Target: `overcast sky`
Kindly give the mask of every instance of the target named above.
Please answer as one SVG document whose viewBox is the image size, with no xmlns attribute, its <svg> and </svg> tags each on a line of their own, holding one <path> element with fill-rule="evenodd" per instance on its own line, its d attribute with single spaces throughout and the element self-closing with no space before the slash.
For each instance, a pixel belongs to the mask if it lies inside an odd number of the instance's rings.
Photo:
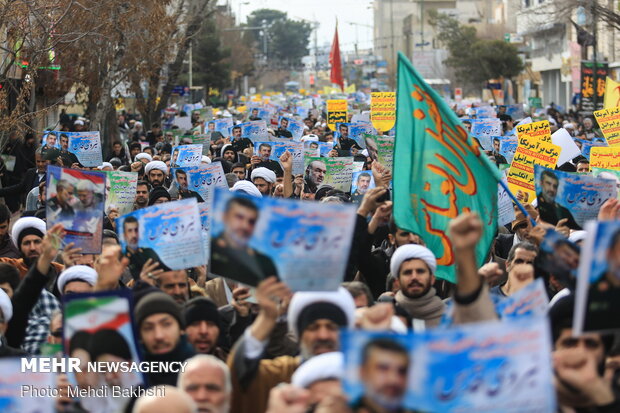
<svg viewBox="0 0 620 413">
<path fill-rule="evenodd" d="M 332 44 L 336 18 L 338 18 L 339 36 L 341 50 L 353 50 L 357 38 L 359 49 L 367 49 L 372 47 L 372 27 L 373 21 L 372 0 L 219 0 L 219 4 L 230 4 L 232 10 L 235 15 L 240 13 L 243 23 L 252 11 L 264 8 L 276 9 L 287 13 L 290 18 L 297 20 L 301 18 L 312 21 L 317 20 L 320 24 L 318 31 L 318 43 L 319 47 L 326 43 Z M 310 40 L 310 47 L 313 47 L 313 36 Z M 359 25 L 353 25 L 349 23 L 356 23 Z"/>
</svg>

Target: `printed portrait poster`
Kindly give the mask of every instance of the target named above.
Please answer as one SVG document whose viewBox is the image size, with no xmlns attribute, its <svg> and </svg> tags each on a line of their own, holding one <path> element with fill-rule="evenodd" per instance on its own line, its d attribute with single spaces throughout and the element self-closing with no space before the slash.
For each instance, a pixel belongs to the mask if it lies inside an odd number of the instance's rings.
<svg viewBox="0 0 620 413">
<path fill-rule="evenodd" d="M 503 226 L 509 224 L 515 220 L 515 213 L 512 200 L 502 185 L 498 183 L 498 225 Z M 507 186 L 507 181 L 505 175 L 502 179 Z"/>
<path fill-rule="evenodd" d="M 170 163 L 170 167 L 174 168 L 177 167 L 191 167 L 200 165 L 202 157 L 203 145 L 199 144 L 192 144 L 190 145 L 182 145 L 174 147 L 172 151 Z"/>
<path fill-rule="evenodd" d="M 317 156 L 324 157 L 328 157 L 330 152 L 334 149 L 335 143 L 336 142 L 316 142 L 318 143 L 319 151 L 319 155 Z"/>
<path fill-rule="evenodd" d="M 497 115 L 494 108 L 490 106 L 483 106 L 479 107 L 472 108 L 474 109 L 476 118 L 493 118 L 497 117 Z"/>
<path fill-rule="evenodd" d="M 100 135 L 99 131 L 70 132 L 58 131 L 46 131 L 43 135 L 42 144 L 44 148 L 49 148 L 53 147 L 72 154 L 76 157 L 78 162 L 83 166 L 88 167 L 95 167 L 102 164 L 103 160 Z"/>
<path fill-rule="evenodd" d="M 229 278 L 249 286 L 255 286 L 267 277 L 276 276 L 283 281 L 294 291 L 325 291 L 336 290 L 344 277 L 354 228 L 356 206 L 350 205 L 316 203 L 269 197 L 257 198 L 249 195 L 217 188 L 215 192 L 211 225 L 211 256 L 209 269 L 214 274 Z"/>
<path fill-rule="evenodd" d="M 516 135 L 509 135 L 500 137 L 500 154 L 505 157 L 508 164 L 512 163 L 518 144 L 518 140 Z"/>
<path fill-rule="evenodd" d="M 586 225 L 587 237 L 582 248 L 578 272 L 574 318 L 573 325 L 576 334 L 594 331 L 604 333 L 616 332 L 620 330 L 620 279 L 620 221 L 589 221 Z"/>
<path fill-rule="evenodd" d="M 271 147 L 271 151 L 268 159 L 278 162 L 280 157 L 287 151 L 291 154 L 293 163 L 292 168 L 292 174 L 303 174 L 304 168 L 304 143 L 292 141 L 288 140 L 289 141 L 280 141 L 258 142 L 254 142 L 254 154 L 261 157 L 261 147 L 265 148 L 267 146 Z"/>
<path fill-rule="evenodd" d="M 353 173 L 352 178 L 352 182 L 351 193 L 353 202 L 357 203 L 361 202 L 362 199 L 367 191 L 375 187 L 375 182 L 371 171 L 359 171 Z"/>
<path fill-rule="evenodd" d="M 589 160 L 592 161 L 591 157 L 592 149 L 596 153 L 600 153 L 601 149 L 595 149 L 596 148 L 607 148 L 608 146 L 604 140 L 595 138 L 591 141 L 587 140 L 583 140 L 574 138 L 574 142 L 581 152 L 581 154 Z M 604 151 L 608 151 L 608 149 L 602 149 Z M 597 162 L 596 158 L 596 154 L 594 162 Z M 615 152 L 620 152 L 618 150 Z"/>
<path fill-rule="evenodd" d="M 344 139 L 353 139 L 359 147 L 363 149 L 366 148 L 366 144 L 365 137 L 366 134 L 375 134 L 376 132 L 371 123 L 338 123 L 336 126 L 336 130 L 334 133 L 335 138 L 337 138 L 339 143 Z"/>
<path fill-rule="evenodd" d="M 171 169 L 173 181 L 180 192 L 187 192 L 192 197 L 196 198 L 198 202 L 210 202 L 213 192 L 214 187 L 228 188 L 225 176 L 221 163 L 218 161 L 210 164 L 202 164 L 196 167 L 180 168 L 175 168 Z"/>
<path fill-rule="evenodd" d="M 269 134 L 267 130 L 267 123 L 263 120 L 259 120 L 257 121 L 253 121 L 242 123 L 236 126 L 241 127 L 241 137 L 248 138 L 254 142 L 257 141 L 269 141 Z M 232 126 L 229 131 L 229 136 L 232 136 Z"/>
<path fill-rule="evenodd" d="M 395 409 L 425 412 L 460 413 L 465 412 L 554 413 L 556 406 L 552 367 L 549 358 L 551 347 L 550 328 L 545 317 L 526 317 L 516 319 L 460 325 L 448 329 L 440 328 L 402 335 L 360 330 L 344 330 L 341 336 L 341 346 L 344 353 L 345 374 L 343 389 L 353 407 L 358 408 L 368 407 L 378 400 L 389 402 Z M 391 388 L 386 389 L 381 368 L 389 359 L 390 366 L 396 366 Z"/>
<path fill-rule="evenodd" d="M 493 136 L 502 136 L 502 125 L 500 120 L 496 118 L 480 118 L 476 119 L 471 119 L 472 124 L 471 129 L 471 135 L 479 139 L 484 149 L 488 150 L 492 150 L 490 143 L 490 138 Z"/>
<path fill-rule="evenodd" d="M 305 157 L 305 176 L 306 184 L 314 193 L 321 185 L 329 185 L 344 192 L 349 192 L 351 188 L 352 175 L 354 171 L 354 166 L 353 157 L 337 157 L 331 158 Z"/>
<path fill-rule="evenodd" d="M 304 156 L 307 157 L 320 157 L 320 142 L 316 141 L 305 141 L 303 142 L 304 150 Z"/>
<path fill-rule="evenodd" d="M 282 128 L 290 132 L 292 136 L 292 139 L 296 141 L 300 141 L 302 136 L 304 135 L 304 129 L 305 125 L 303 122 L 290 117 L 281 116 L 278 121 L 278 128 Z"/>
<path fill-rule="evenodd" d="M 107 175 L 106 184 L 105 209 L 106 213 L 112 205 L 113 207 L 118 209 L 119 215 L 123 215 L 132 212 L 135 200 L 138 177 L 137 172 L 109 171 L 102 171 Z"/>
<path fill-rule="evenodd" d="M 64 354 L 69 357 L 79 358 L 81 372 L 69 372 L 68 376 L 70 383 L 81 389 L 91 388 L 95 389 L 106 388 L 108 397 L 86 397 L 81 399 L 83 406 L 93 412 L 103 412 L 112 407 L 122 409 L 130 399 L 125 397 L 114 397 L 111 387 L 116 386 L 128 389 L 146 382 L 140 372 L 128 371 L 106 376 L 103 372 L 88 370 L 88 363 L 125 363 L 140 362 L 140 355 L 133 326 L 133 313 L 131 293 L 128 289 L 95 293 L 81 294 L 73 294 L 63 297 L 63 340 Z"/>
<path fill-rule="evenodd" d="M 596 219 L 602 204 L 611 198 L 617 198 L 617 192 L 616 181 L 593 177 L 589 175 L 566 172 L 550 169 L 535 165 L 535 181 L 538 204 L 538 210 L 542 221 L 555 225 L 557 221 L 564 218 L 568 219 L 567 225 L 572 229 L 582 229 L 586 221 Z"/>
<path fill-rule="evenodd" d="M 204 265 L 206 261 L 203 247 L 201 222 L 197 199 L 192 198 L 158 204 L 135 211 L 121 217 L 116 220 L 120 243 L 123 252 L 132 260 L 145 262 L 149 258 L 160 263 L 160 267 L 166 271 L 171 270 L 181 270 Z"/>
<path fill-rule="evenodd" d="M 210 125 L 211 123 L 213 126 L 213 130 L 221 133 L 225 137 L 231 137 L 230 130 L 233 126 L 233 118 L 224 118 L 220 119 L 215 119 L 207 124 L 207 132 L 211 132 Z"/>
<path fill-rule="evenodd" d="M 30 372 L 26 370 L 22 373 L 21 358 L 15 357 L 0 358 L 0 370 L 2 373 L 0 376 L 0 411 L 8 413 L 55 413 L 55 398 L 50 396 L 39 396 L 43 391 L 49 393 L 48 389 L 55 387 L 55 373 Z M 24 394 L 24 386 L 27 386 L 26 391 Z"/>
<path fill-rule="evenodd" d="M 378 161 L 382 165 L 391 170 L 393 165 L 394 141 L 395 137 L 391 136 L 372 135 L 366 134 L 365 137 L 366 148 L 368 152 L 368 156 L 374 161 Z"/>
<path fill-rule="evenodd" d="M 101 252 L 103 228 L 104 204 L 106 181 L 106 175 L 100 172 L 93 172 L 52 166 L 48 166 L 46 182 L 46 213 L 48 229 L 59 223 L 63 224 L 65 230 L 64 245 L 73 242 L 76 247 L 82 248 L 82 254 L 97 254 Z"/>
</svg>

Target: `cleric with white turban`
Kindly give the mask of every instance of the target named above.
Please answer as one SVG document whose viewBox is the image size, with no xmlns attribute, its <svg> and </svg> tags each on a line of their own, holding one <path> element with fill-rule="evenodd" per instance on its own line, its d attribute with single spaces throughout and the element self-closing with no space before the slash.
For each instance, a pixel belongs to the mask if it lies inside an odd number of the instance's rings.
<svg viewBox="0 0 620 413">
<path fill-rule="evenodd" d="M 57 280 L 58 289 L 63 296 L 65 293 L 65 287 L 74 282 L 80 282 L 88 284 L 91 288 L 86 287 L 85 289 L 80 288 L 80 291 L 72 291 L 75 292 L 87 292 L 92 290 L 97 281 L 97 272 L 91 267 L 83 265 L 76 265 L 68 268 L 61 272 Z"/>
<path fill-rule="evenodd" d="M 435 255 L 427 248 L 420 245 L 409 244 L 401 246 L 397 249 L 392 256 L 390 264 L 390 271 L 393 276 L 398 277 L 399 275 L 400 268 L 403 262 L 413 259 L 419 259 L 425 262 L 429 269 L 431 274 L 435 274 L 437 266 Z"/>
<path fill-rule="evenodd" d="M 8 323 L 11 319 L 13 315 L 13 308 L 11 300 L 7 294 L 4 290 L 0 289 L 0 310 L 2 311 L 2 315 L 4 320 L 4 323 Z"/>
<path fill-rule="evenodd" d="M 35 235 L 43 238 L 46 231 L 46 223 L 42 220 L 38 218 L 34 217 L 24 217 L 17 220 L 14 224 L 11 233 L 11 238 L 16 247 L 21 251 L 21 242 L 24 237 L 28 235 Z"/>
<path fill-rule="evenodd" d="M 165 163 L 161 161 L 150 161 L 145 167 L 145 173 L 148 175 L 149 172 L 154 169 L 162 171 L 166 176 L 168 172 L 168 169 Z"/>
<path fill-rule="evenodd" d="M 246 180 L 241 180 L 236 182 L 230 190 L 232 192 L 239 192 L 243 193 L 257 197 L 262 197 L 261 193 L 254 184 Z"/>
<path fill-rule="evenodd" d="M 318 382 L 335 380 L 340 382 L 344 377 L 344 360 L 343 353 L 339 352 L 329 352 L 312 357 L 301 365 L 292 376 L 291 383 L 296 387 L 308 389 L 312 385 Z"/>
<path fill-rule="evenodd" d="M 144 163 L 147 163 L 152 161 L 152 158 L 150 154 L 142 152 L 143 153 L 138 153 L 135 157 L 135 161 L 140 161 Z M 148 161 L 146 162 L 142 161 L 144 160 Z"/>
<path fill-rule="evenodd" d="M 276 176 L 275 172 L 270 169 L 264 167 L 260 167 L 255 169 L 254 169 L 251 174 L 251 179 L 254 183 L 255 178 L 261 178 L 267 182 L 267 183 L 274 184 L 276 181 Z"/>
</svg>

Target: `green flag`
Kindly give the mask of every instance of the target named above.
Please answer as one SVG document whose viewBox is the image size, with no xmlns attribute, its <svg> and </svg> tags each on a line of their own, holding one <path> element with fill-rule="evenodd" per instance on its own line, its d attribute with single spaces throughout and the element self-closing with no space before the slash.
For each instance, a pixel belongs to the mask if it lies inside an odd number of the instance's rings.
<svg viewBox="0 0 620 413">
<path fill-rule="evenodd" d="M 485 259 L 497 229 L 497 192 L 500 173 L 468 134 L 457 117 L 444 101 L 423 79 L 404 55 L 399 52 L 398 61 L 397 113 L 393 174 L 394 196 L 394 215 L 397 226 L 402 229 L 419 234 L 424 240 L 427 246 L 436 255 L 438 267 L 436 276 L 455 283 L 454 257 L 447 231 L 450 220 L 463 212 L 472 211 L 479 214 L 484 224 L 484 234 L 476 250 L 479 265 Z"/>
</svg>

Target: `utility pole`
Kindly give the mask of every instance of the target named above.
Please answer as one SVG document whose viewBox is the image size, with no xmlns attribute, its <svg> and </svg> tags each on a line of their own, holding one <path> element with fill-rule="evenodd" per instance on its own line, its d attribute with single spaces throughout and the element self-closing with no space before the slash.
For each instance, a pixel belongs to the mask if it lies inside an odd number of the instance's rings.
<svg viewBox="0 0 620 413">
<path fill-rule="evenodd" d="M 597 53 L 597 10 L 596 8 L 597 4 L 597 0 L 592 0 L 591 7 L 592 29 L 592 33 L 594 38 L 593 45 L 593 101 L 594 111 L 598 110 L 598 72 L 597 74 L 598 67 L 597 62 L 598 58 Z"/>
<path fill-rule="evenodd" d="M 193 85 L 193 43 L 190 39 L 189 50 L 189 69 L 188 71 L 189 75 L 189 84 L 190 92 Z"/>
</svg>

